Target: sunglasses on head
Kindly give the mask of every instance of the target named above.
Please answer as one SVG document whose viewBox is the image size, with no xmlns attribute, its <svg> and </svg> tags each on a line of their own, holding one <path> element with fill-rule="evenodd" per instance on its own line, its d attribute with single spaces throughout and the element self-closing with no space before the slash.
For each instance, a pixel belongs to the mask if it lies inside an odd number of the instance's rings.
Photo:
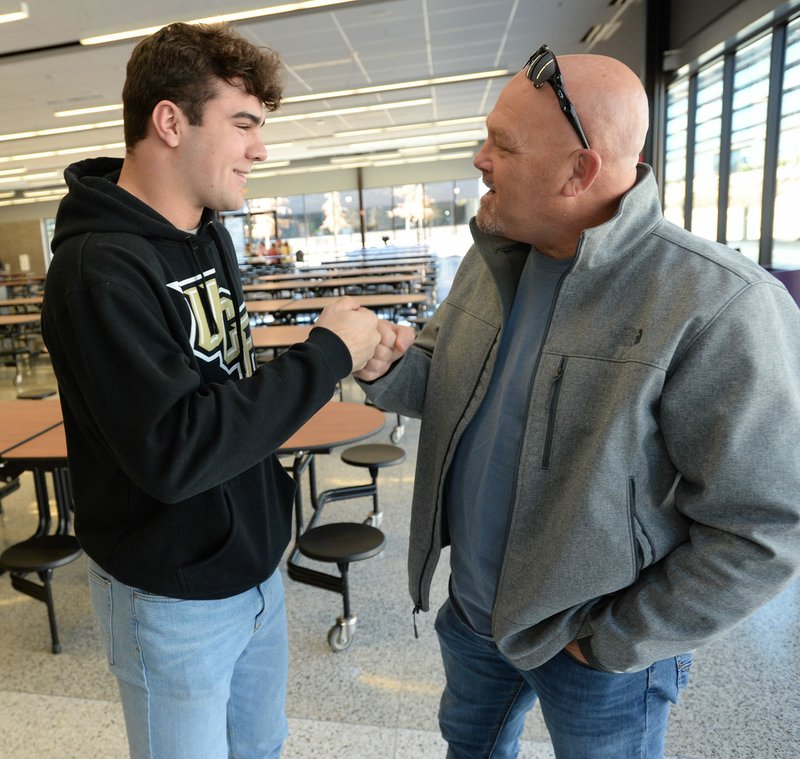
<svg viewBox="0 0 800 759">
<path fill-rule="evenodd" d="M 560 108 L 578 136 L 584 148 L 591 149 L 577 113 L 566 93 L 557 60 L 555 55 L 547 45 L 542 45 L 528 60 L 524 67 L 527 77 L 537 89 L 542 87 L 546 82 L 550 84 L 556 95 Z"/>
</svg>

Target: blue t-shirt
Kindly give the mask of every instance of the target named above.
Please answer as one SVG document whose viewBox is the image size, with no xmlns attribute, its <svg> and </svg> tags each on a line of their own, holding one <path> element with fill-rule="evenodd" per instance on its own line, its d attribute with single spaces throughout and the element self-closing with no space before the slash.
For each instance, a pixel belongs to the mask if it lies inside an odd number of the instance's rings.
<svg viewBox="0 0 800 759">
<path fill-rule="evenodd" d="M 533 375 L 559 282 L 573 259 L 554 259 L 532 249 L 526 261 L 507 323 L 502 334 L 495 367 L 486 396 L 460 441 L 446 482 L 445 499 L 451 543 L 451 588 L 456 604 L 475 631 L 491 637 L 491 616 L 505 545 L 521 442 L 525 425 Z"/>
</svg>

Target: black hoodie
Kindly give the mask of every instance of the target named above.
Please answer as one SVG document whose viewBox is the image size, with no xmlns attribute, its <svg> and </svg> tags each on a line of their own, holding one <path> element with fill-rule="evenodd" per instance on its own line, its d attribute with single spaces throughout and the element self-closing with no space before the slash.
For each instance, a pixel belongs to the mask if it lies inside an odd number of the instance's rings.
<svg viewBox="0 0 800 759">
<path fill-rule="evenodd" d="M 100 158 L 75 163 L 64 172 L 69 189 L 59 208 L 42 315 L 43 334 L 59 385 L 74 492 L 76 534 L 86 553 L 119 581 L 151 592 L 178 598 L 209 599 L 231 596 L 254 586 L 274 572 L 290 539 L 294 485 L 273 453 L 332 396 L 336 383 L 353 369 L 348 349 L 334 333 L 322 328 L 313 329 L 309 338 L 256 370 L 249 325 L 233 249 L 227 231 L 206 212 L 197 235 L 179 229 L 116 184 L 122 161 Z"/>
</svg>

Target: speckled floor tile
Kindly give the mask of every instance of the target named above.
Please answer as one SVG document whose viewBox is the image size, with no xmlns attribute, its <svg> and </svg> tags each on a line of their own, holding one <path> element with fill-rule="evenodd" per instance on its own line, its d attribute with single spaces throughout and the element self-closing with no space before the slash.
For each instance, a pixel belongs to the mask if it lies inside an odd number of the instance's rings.
<svg viewBox="0 0 800 759">
<path fill-rule="evenodd" d="M 290 734 L 282 753 L 282 759 L 324 759 L 338 757 L 349 757 L 361 759 L 385 759 L 401 755 L 395 753 L 396 733 L 395 729 L 356 724 L 344 724 L 328 721 L 290 718 Z"/>
<path fill-rule="evenodd" d="M 0 755 L 5 759 L 125 759 L 128 755 L 121 705 L 117 702 L 0 691 Z"/>
</svg>

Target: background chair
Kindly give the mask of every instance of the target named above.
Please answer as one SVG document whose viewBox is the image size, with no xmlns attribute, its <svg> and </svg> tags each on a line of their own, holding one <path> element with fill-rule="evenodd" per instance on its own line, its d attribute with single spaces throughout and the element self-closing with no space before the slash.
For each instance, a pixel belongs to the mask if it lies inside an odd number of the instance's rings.
<svg viewBox="0 0 800 759">
<path fill-rule="evenodd" d="M 53 571 L 79 558 L 83 552 L 76 538 L 70 532 L 71 489 L 68 468 L 56 467 L 51 470 L 55 488 L 57 517 L 53 526 L 44 471 L 37 469 L 33 471 L 39 512 L 39 524 L 33 536 L 6 549 L 0 555 L 0 569 L 9 572 L 12 588 L 46 604 L 52 641 L 52 653 L 57 654 L 62 650 L 57 627 L 52 587 Z M 38 575 L 40 584 L 28 578 L 31 574 Z"/>
</svg>

